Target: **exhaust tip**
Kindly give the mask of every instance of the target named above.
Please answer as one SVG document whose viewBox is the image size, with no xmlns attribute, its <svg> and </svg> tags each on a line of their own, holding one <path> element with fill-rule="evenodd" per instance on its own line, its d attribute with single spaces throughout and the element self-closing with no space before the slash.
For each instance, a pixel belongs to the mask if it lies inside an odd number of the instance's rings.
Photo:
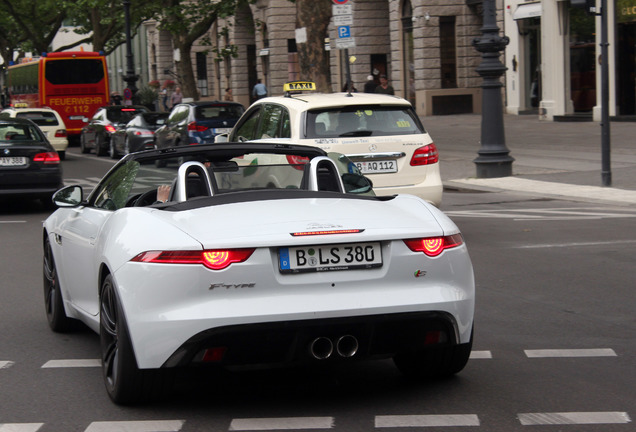
<svg viewBox="0 0 636 432">
<path fill-rule="evenodd" d="M 310 347 L 310 353 L 315 359 L 322 360 L 329 358 L 333 352 L 333 343 L 329 338 L 325 337 L 318 337 L 311 342 Z"/>
<path fill-rule="evenodd" d="M 337 340 L 336 347 L 337 351 L 340 356 L 347 358 L 353 357 L 357 353 L 359 346 L 358 340 L 354 336 L 350 335 L 344 335 Z"/>
</svg>

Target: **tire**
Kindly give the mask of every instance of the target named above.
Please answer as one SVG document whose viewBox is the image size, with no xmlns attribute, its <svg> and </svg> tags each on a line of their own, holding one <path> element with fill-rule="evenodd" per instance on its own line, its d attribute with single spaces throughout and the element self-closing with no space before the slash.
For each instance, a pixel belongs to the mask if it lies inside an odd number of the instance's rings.
<svg viewBox="0 0 636 432">
<path fill-rule="evenodd" d="M 471 337 L 469 342 L 465 344 L 437 347 L 415 352 L 401 353 L 395 356 L 393 360 L 398 369 L 406 376 L 417 379 L 435 379 L 446 378 L 458 373 L 465 367 L 469 359 L 472 349 L 473 339 L 473 334 L 471 331 Z"/>
<path fill-rule="evenodd" d="M 100 341 L 102 356 L 102 367 L 103 377 L 107 392 L 112 401 L 121 405 L 139 403 L 160 397 L 169 391 L 172 386 L 173 371 L 170 370 L 166 372 L 156 369 L 139 369 L 136 360 L 122 307 L 117 295 L 113 280 L 111 275 L 107 275 L 102 284 L 100 299 Z"/>
<path fill-rule="evenodd" d="M 84 135 L 81 135 L 80 139 L 80 143 L 81 153 L 84 154 L 90 153 L 90 148 L 87 147 L 85 143 L 85 139 Z"/>
<path fill-rule="evenodd" d="M 50 328 L 55 332 L 62 333 L 67 332 L 72 329 L 74 323 L 73 319 L 68 318 L 65 312 L 55 263 L 49 238 L 47 236 L 44 242 L 43 271 L 43 281 L 45 308 L 48 323 Z"/>
<path fill-rule="evenodd" d="M 103 143 L 103 139 L 100 134 L 96 134 L 95 141 L 95 151 L 97 156 L 105 156 L 106 154 L 106 150 L 104 147 Z"/>
<path fill-rule="evenodd" d="M 110 140 L 109 151 L 109 155 L 111 159 L 117 159 L 118 157 L 118 153 L 115 147 L 115 145 L 112 139 Z"/>
</svg>

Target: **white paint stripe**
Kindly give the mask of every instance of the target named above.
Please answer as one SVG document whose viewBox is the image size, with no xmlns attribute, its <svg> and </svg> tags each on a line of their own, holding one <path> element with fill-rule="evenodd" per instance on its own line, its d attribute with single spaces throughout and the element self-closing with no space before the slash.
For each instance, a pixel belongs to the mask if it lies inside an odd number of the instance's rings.
<svg viewBox="0 0 636 432">
<path fill-rule="evenodd" d="M 334 427 L 334 417 L 290 417 L 288 418 L 263 418 L 241 419 L 233 419 L 229 429 L 231 431 L 249 431 L 276 430 L 320 429 L 330 429 Z"/>
<path fill-rule="evenodd" d="M 605 348 L 600 349 L 554 349 L 532 350 L 523 350 L 528 358 L 564 357 L 613 357 L 617 356 L 613 349 Z"/>
<path fill-rule="evenodd" d="M 613 245 L 632 244 L 636 243 L 636 240 L 616 240 L 614 241 L 585 242 L 577 242 L 558 244 L 546 244 L 528 245 L 516 246 L 517 249 L 526 249 L 545 248 L 568 247 L 577 247 L 594 246 Z"/>
<path fill-rule="evenodd" d="M 0 432 L 35 432 L 41 428 L 45 423 L 8 423 L 6 424 L 0 424 Z"/>
<path fill-rule="evenodd" d="M 492 359 L 492 355 L 491 351 L 472 351 L 470 355 L 470 359 Z"/>
<path fill-rule="evenodd" d="M 8 368 L 12 366 L 15 363 L 11 361 L 0 361 L 0 369 Z"/>
<path fill-rule="evenodd" d="M 10 220 L 8 221 L 0 221 L 0 224 L 13 224 L 26 223 L 26 221 L 24 220 L 13 220 L 15 221 Z"/>
<path fill-rule="evenodd" d="M 585 424 L 624 424 L 632 421 L 626 412 L 563 412 L 561 413 L 529 413 L 519 414 L 518 417 L 522 425 L 562 425 Z"/>
<path fill-rule="evenodd" d="M 184 420 L 165 420 L 163 421 L 123 421 L 101 422 L 92 422 L 84 432 L 173 432 L 181 430 L 182 427 L 185 422 Z"/>
<path fill-rule="evenodd" d="M 375 428 L 410 427 L 448 427 L 471 426 L 479 426 L 480 422 L 478 416 L 473 414 L 457 414 L 453 415 L 400 415 L 376 416 L 375 421 Z"/>
<path fill-rule="evenodd" d="M 65 368 L 88 367 L 101 367 L 101 361 L 98 359 L 68 359 L 66 360 L 51 360 L 45 363 L 41 368 Z"/>
</svg>

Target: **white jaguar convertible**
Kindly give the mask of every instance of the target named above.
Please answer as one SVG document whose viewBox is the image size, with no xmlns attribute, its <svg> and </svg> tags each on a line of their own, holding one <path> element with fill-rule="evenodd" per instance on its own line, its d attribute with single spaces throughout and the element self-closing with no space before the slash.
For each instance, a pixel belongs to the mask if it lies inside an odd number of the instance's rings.
<svg viewBox="0 0 636 432">
<path fill-rule="evenodd" d="M 412 195 L 374 197 L 370 183 L 346 157 L 307 146 L 255 143 L 230 143 L 181 147 L 130 154 L 117 163 L 86 198 L 80 186 L 67 186 L 52 197 L 59 208 L 43 223 L 44 290 L 47 319 L 54 332 L 68 331 L 78 319 L 100 335 L 104 382 L 109 395 L 115 403 L 134 403 L 155 396 L 158 389 L 168 389 L 176 368 L 209 364 L 233 369 L 391 358 L 403 373 L 420 378 L 449 376 L 465 368 L 472 347 L 475 292 L 472 265 L 459 228 L 437 208 Z"/>
</svg>

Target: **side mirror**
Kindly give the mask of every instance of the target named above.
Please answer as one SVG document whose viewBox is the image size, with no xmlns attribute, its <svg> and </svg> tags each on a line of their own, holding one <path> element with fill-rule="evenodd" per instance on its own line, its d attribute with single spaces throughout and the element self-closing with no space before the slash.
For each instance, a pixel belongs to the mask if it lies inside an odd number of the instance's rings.
<svg viewBox="0 0 636 432">
<path fill-rule="evenodd" d="M 79 206 L 83 201 L 83 191 L 81 186 L 77 185 L 71 185 L 63 188 L 57 191 L 52 197 L 53 203 L 60 207 L 66 207 L 66 208 Z"/>
<path fill-rule="evenodd" d="M 224 133 L 220 134 L 219 134 L 214 137 L 214 142 L 217 143 L 223 143 L 228 142 L 228 134 Z"/>
</svg>

